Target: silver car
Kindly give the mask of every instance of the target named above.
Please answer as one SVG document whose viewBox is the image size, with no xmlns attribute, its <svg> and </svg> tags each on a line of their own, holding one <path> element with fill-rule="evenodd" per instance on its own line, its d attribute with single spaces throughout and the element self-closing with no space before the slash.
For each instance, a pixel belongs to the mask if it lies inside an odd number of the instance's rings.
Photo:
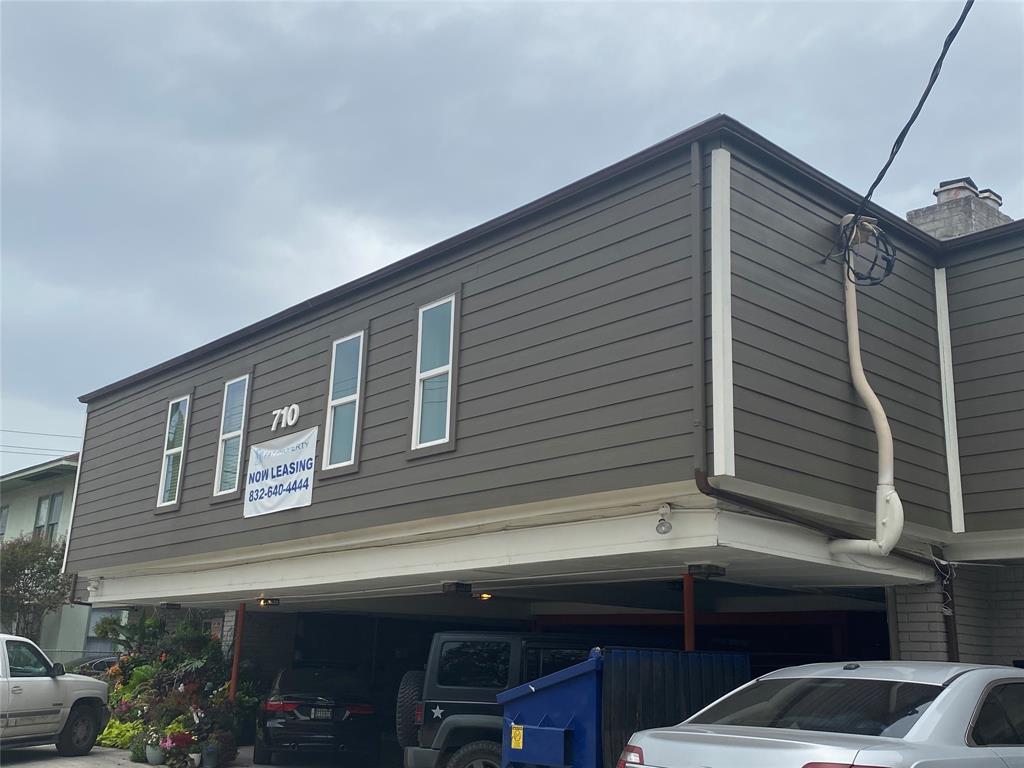
<svg viewBox="0 0 1024 768">
<path fill-rule="evenodd" d="M 997 666 L 907 661 L 809 665 L 778 670 L 744 685 L 675 726 L 638 732 L 630 738 L 617 767 L 648 766 L 663 768 L 971 768 L 1024 768 L 1024 669 Z"/>
</svg>

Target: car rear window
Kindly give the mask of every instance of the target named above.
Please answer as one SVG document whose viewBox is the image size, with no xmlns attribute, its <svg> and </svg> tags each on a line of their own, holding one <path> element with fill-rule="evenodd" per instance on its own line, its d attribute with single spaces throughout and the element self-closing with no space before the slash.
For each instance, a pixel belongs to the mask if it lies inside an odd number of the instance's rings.
<svg viewBox="0 0 1024 768">
<path fill-rule="evenodd" d="M 365 696 L 367 687 L 364 681 L 356 674 L 348 671 L 325 668 L 300 668 L 298 669 L 283 670 L 280 674 L 275 688 L 278 693 L 291 694 L 343 694 Z"/>
<path fill-rule="evenodd" d="M 443 643 L 440 656 L 438 672 L 438 684 L 442 686 L 502 689 L 507 686 L 509 674 L 510 644 L 506 642 L 492 641 L 450 641 Z"/>
<path fill-rule="evenodd" d="M 819 678 L 790 678 L 759 681 L 734 693 L 688 721 L 689 723 L 767 727 L 876 736 L 903 737 L 942 691 L 942 686 L 901 681 Z"/>
</svg>

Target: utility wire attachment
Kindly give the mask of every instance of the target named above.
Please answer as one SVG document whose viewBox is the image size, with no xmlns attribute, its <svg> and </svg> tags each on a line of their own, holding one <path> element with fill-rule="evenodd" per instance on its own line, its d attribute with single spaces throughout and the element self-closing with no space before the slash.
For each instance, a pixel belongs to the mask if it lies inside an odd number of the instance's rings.
<svg viewBox="0 0 1024 768">
<path fill-rule="evenodd" d="M 937 81 L 944 60 L 974 3 L 974 0 L 967 0 L 956 23 L 946 37 L 939 56 L 934 66 L 927 84 L 911 116 L 898 135 L 890 151 L 890 155 L 871 185 L 852 216 L 844 217 L 834 248 L 825 258 L 826 261 L 835 256 L 844 256 L 852 279 L 860 285 L 878 285 L 893 271 L 891 266 L 877 279 L 862 280 L 851 266 L 850 245 L 857 236 L 856 231 L 868 204 L 877 188 L 893 163 L 911 128 L 916 121 L 933 87 Z M 877 274 L 876 267 L 879 260 L 875 259 L 867 272 Z M 874 222 L 875 230 L 881 231 Z M 895 262 L 895 254 L 893 250 L 893 265 Z"/>
</svg>

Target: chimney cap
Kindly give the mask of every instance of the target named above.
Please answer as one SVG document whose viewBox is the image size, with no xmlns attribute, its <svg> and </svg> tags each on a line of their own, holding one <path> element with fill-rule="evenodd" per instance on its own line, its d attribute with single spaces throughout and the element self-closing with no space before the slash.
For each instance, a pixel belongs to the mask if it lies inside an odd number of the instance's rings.
<svg viewBox="0 0 1024 768">
<path fill-rule="evenodd" d="M 965 184 L 977 191 L 977 186 L 971 177 L 962 177 L 950 180 L 940 181 L 938 189 Z"/>
<path fill-rule="evenodd" d="M 939 185 L 933 192 L 939 204 L 967 197 L 978 197 L 978 188 L 971 177 L 962 177 L 960 178 L 942 181 Z"/>
<path fill-rule="evenodd" d="M 1003 200 L 1001 196 L 990 188 L 979 190 L 979 197 L 997 208 L 1001 207 Z"/>
</svg>

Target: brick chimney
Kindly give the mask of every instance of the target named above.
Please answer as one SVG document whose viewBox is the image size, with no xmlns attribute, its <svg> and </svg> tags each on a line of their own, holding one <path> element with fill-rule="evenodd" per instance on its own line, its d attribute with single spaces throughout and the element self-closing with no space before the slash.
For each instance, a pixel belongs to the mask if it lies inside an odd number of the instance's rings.
<svg viewBox="0 0 1024 768">
<path fill-rule="evenodd" d="M 934 192 L 937 202 L 933 205 L 909 211 L 906 217 L 911 224 L 940 239 L 949 239 L 1013 222 L 1012 218 L 1000 212 L 1002 197 L 990 189 L 979 190 L 970 176 L 941 182 Z"/>
</svg>

